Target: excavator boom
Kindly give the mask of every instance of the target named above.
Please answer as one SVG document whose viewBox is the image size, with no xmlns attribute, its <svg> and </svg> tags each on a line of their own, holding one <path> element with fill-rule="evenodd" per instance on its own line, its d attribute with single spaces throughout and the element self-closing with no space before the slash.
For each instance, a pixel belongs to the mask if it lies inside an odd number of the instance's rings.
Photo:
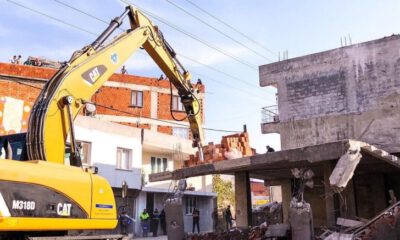
<svg viewBox="0 0 400 240">
<path fill-rule="evenodd" d="M 138 48 L 143 47 L 176 88 L 186 111 L 193 136 L 193 145 L 201 148 L 203 136 L 201 125 L 200 105 L 190 82 L 190 74 L 180 64 L 176 58 L 175 53 L 156 26 L 139 11 L 131 6 L 128 6 L 123 14 L 113 20 L 109 26 L 93 43 L 74 53 L 69 62 L 57 72 L 54 76 L 45 86 L 33 107 L 30 117 L 27 138 L 27 150 L 29 159 L 36 160 L 44 160 L 64 164 L 64 157 L 65 145 L 68 134 L 72 135 L 71 144 L 72 151 L 70 165 L 80 166 L 79 155 L 73 137 L 73 120 L 77 115 L 82 107 L 91 97 L 122 65 Z M 125 17 L 129 17 L 131 28 L 116 37 L 110 43 L 104 44 L 110 36 L 121 24 Z"/>
</svg>

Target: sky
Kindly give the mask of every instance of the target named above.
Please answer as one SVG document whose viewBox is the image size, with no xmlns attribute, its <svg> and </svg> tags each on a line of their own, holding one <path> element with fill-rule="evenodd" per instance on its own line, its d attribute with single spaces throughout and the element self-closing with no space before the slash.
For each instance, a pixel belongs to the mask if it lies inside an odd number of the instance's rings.
<svg viewBox="0 0 400 240">
<path fill-rule="evenodd" d="M 194 83 L 199 77 L 206 86 L 205 105 L 205 128 L 240 131 L 246 123 L 250 136 L 250 143 L 260 153 L 265 152 L 266 144 L 280 150 L 280 138 L 278 134 L 261 135 L 261 107 L 276 105 L 275 87 L 259 87 L 258 66 L 278 61 L 278 55 L 287 50 L 289 58 L 301 56 L 340 47 L 341 39 L 350 38 L 353 44 L 400 33 L 400 0 L 370 0 L 274 0 L 216 0 L 212 1 L 198 0 L 19 0 L 0 0 L 0 61 L 7 62 L 15 55 L 21 54 L 24 59 L 29 56 L 41 56 L 54 60 L 64 61 L 69 59 L 73 52 L 92 42 L 105 28 L 107 24 L 99 20 L 109 21 L 123 12 L 126 2 L 130 2 L 147 12 L 151 12 L 153 22 L 158 25 L 167 40 L 176 51 L 181 62 L 192 74 Z M 153 77 L 159 77 L 162 73 L 151 59 L 142 51 L 138 51 L 125 64 L 130 74 Z M 212 141 L 217 142 L 227 133 L 216 131 L 206 131 L 206 142 Z M 211 14 L 234 28 L 235 31 L 205 13 Z M 68 8 L 65 4 L 81 10 L 81 12 Z M 170 25 L 160 22 L 160 18 L 166 20 Z M 196 5 L 207 12 L 199 10 Z"/>
</svg>

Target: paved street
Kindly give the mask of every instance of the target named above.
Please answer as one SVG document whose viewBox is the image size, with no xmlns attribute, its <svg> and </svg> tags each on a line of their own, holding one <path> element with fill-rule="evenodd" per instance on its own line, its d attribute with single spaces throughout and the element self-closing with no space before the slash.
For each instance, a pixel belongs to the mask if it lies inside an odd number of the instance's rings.
<svg viewBox="0 0 400 240">
<path fill-rule="evenodd" d="M 150 240 L 167 240 L 167 236 L 157 236 L 159 237 L 154 237 L 140 238 L 142 237 L 136 238 L 136 237 L 133 239 L 138 240 L 138 239 L 142 240 L 146 239 L 148 240 L 152 239 Z"/>
</svg>

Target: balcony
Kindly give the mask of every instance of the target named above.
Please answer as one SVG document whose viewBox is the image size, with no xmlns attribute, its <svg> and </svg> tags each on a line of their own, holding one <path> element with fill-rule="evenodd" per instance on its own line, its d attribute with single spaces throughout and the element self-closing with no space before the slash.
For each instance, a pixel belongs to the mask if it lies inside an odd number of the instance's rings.
<svg viewBox="0 0 400 240">
<path fill-rule="evenodd" d="M 278 107 L 277 105 L 273 105 L 271 106 L 267 106 L 262 108 L 261 111 L 261 118 L 262 116 L 261 122 L 262 124 L 273 123 L 279 122 L 279 114 Z"/>
</svg>

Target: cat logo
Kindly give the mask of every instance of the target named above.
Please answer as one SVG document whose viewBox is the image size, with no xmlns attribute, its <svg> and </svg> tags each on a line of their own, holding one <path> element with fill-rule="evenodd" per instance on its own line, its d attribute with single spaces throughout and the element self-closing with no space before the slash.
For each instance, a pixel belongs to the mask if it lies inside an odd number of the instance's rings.
<svg viewBox="0 0 400 240">
<path fill-rule="evenodd" d="M 90 80 L 94 83 L 98 78 L 100 75 L 98 68 L 99 67 L 95 67 L 89 74 L 89 76 Z"/>
<path fill-rule="evenodd" d="M 72 204 L 68 203 L 58 203 L 57 208 L 57 214 L 60 216 L 70 216 L 71 214 L 71 210 Z"/>
<path fill-rule="evenodd" d="M 106 72 L 107 68 L 103 65 L 100 65 L 93 67 L 82 74 L 83 79 L 88 83 L 91 85 L 92 85 Z"/>
</svg>

